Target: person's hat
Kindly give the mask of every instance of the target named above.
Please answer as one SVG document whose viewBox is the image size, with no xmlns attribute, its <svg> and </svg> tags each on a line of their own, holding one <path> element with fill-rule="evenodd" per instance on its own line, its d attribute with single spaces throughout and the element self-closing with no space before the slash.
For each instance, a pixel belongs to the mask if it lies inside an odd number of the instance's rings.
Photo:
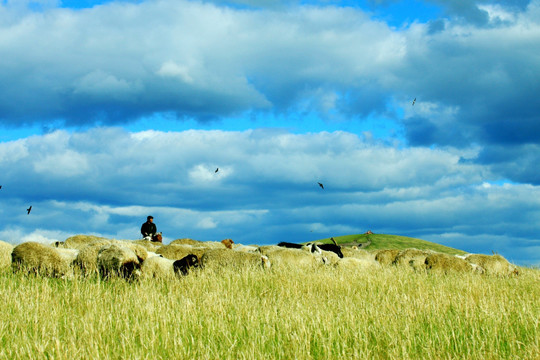
<svg viewBox="0 0 540 360">
<path fill-rule="evenodd" d="M 153 216 L 149 215 L 148 217 L 147 215 L 147 220 L 152 219 L 153 219 Z"/>
</svg>

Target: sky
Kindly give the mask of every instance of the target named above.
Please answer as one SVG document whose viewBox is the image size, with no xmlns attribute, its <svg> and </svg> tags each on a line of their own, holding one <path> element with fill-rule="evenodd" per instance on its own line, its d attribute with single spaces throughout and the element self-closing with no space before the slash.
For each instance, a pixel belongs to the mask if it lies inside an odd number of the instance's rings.
<svg viewBox="0 0 540 360">
<path fill-rule="evenodd" d="M 55 242 L 80 233 L 120 239 L 139 239 L 141 225 L 151 214 L 166 243 L 179 238 L 219 241 L 228 237 L 241 244 L 274 244 L 281 241 L 300 242 L 367 232 L 410 236 L 477 253 L 499 253 L 518 265 L 540 266 L 540 0 L 479 1 L 475 0 L 302 0 L 156 0 L 116 1 L 0 0 L 0 217 L 0 239 L 15 244 L 26 241 Z"/>
</svg>

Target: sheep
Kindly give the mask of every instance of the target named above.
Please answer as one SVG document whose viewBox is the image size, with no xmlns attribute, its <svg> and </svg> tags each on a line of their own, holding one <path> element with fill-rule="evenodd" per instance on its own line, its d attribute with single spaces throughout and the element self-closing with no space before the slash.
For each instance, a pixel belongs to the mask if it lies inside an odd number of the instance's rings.
<svg viewBox="0 0 540 360">
<path fill-rule="evenodd" d="M 6 242 L 0 240 L 0 269 L 2 269 L 9 268 L 12 262 L 12 258 L 11 256 L 13 249 L 13 245 L 10 244 Z"/>
<path fill-rule="evenodd" d="M 148 254 L 147 259 L 153 257 L 163 257 L 163 256 L 154 252 L 148 251 L 147 254 Z"/>
<path fill-rule="evenodd" d="M 14 272 L 21 271 L 32 272 L 46 276 L 57 277 L 69 277 L 73 275 L 71 264 L 73 260 L 72 257 L 61 254 L 57 249 L 50 246 L 35 242 L 26 242 L 19 245 L 15 246 L 12 252 L 12 268 Z"/>
<path fill-rule="evenodd" d="M 406 249 L 399 251 L 394 260 L 393 264 L 400 266 L 409 266 L 416 270 L 425 270 L 425 260 L 427 256 L 433 253 L 433 251 L 427 250 L 421 250 L 413 248 L 409 248 L 411 249 Z"/>
<path fill-rule="evenodd" d="M 200 261 L 196 255 L 190 254 L 179 260 L 168 259 L 160 256 L 153 256 L 146 259 L 141 266 L 141 277 L 148 278 L 173 278 L 180 275 L 187 275 L 190 268 L 199 267 Z"/>
<path fill-rule="evenodd" d="M 83 275 L 89 275 L 98 273 L 97 257 L 100 249 L 105 246 L 111 244 L 111 241 L 104 239 L 93 242 L 81 248 L 73 264 L 81 270 Z"/>
<path fill-rule="evenodd" d="M 196 247 L 208 249 L 222 249 L 225 247 L 224 243 L 215 241 L 201 241 L 197 244 L 192 246 Z"/>
<path fill-rule="evenodd" d="M 201 241 L 195 240 L 188 238 L 183 238 L 181 239 L 177 239 L 172 241 L 169 245 L 177 245 L 175 244 L 182 245 L 189 245 L 196 246 L 201 244 Z"/>
<path fill-rule="evenodd" d="M 178 239 L 173 241 L 168 245 L 188 245 L 199 248 L 212 249 L 223 249 L 225 245 L 224 243 L 226 239 L 222 240 L 221 242 L 213 241 L 200 241 L 189 239 L 185 238 L 187 239 Z M 232 241 L 231 245 L 234 243 Z M 233 240 L 228 239 L 231 241 Z"/>
<path fill-rule="evenodd" d="M 318 249 L 318 251 L 315 251 L 311 254 L 318 259 L 321 259 L 325 265 L 336 265 L 342 258 L 339 257 L 335 252 L 331 251 L 327 251 Z"/>
<path fill-rule="evenodd" d="M 201 256 L 201 265 L 206 268 L 219 267 L 224 266 L 237 268 L 248 267 L 256 268 L 257 267 L 267 268 L 271 266 L 268 259 L 266 256 L 254 253 L 232 251 L 229 249 L 209 249 Z"/>
<path fill-rule="evenodd" d="M 56 248 L 56 250 L 60 255 L 62 257 L 71 265 L 73 264 L 78 255 L 79 251 L 80 250 L 74 249 L 60 248 Z"/>
<path fill-rule="evenodd" d="M 117 240 L 113 240 L 112 243 L 120 246 L 127 247 L 133 251 L 136 255 L 140 263 L 142 263 L 148 256 L 148 252 L 145 247 L 139 244 L 134 243 L 133 241 Z"/>
<path fill-rule="evenodd" d="M 173 260 L 158 256 L 154 256 L 146 259 L 143 263 L 141 267 L 141 277 L 148 278 L 174 278 L 175 274 L 173 265 L 176 260 Z"/>
<path fill-rule="evenodd" d="M 384 249 L 378 251 L 375 256 L 375 260 L 379 262 L 382 265 L 389 265 L 393 264 L 400 250 L 394 249 Z"/>
<path fill-rule="evenodd" d="M 261 246 L 259 249 L 262 255 L 266 255 L 273 266 L 284 267 L 313 267 L 323 265 L 327 262 L 326 258 L 320 255 L 301 250 L 303 249 L 288 248 L 277 246 Z"/>
<path fill-rule="evenodd" d="M 480 254 L 471 254 L 465 257 L 465 261 L 478 266 L 482 267 L 485 271 L 485 275 L 494 275 L 503 276 L 518 275 L 519 273 L 517 267 L 509 262 L 503 257 L 500 255 L 496 254 L 492 256 L 488 255 Z"/>
<path fill-rule="evenodd" d="M 312 253 L 322 254 L 322 252 L 321 250 L 316 244 L 312 243 L 308 243 L 299 248 L 302 250 Z"/>
<path fill-rule="evenodd" d="M 452 255 L 441 253 L 434 253 L 427 256 L 425 260 L 426 269 L 429 271 L 435 271 L 444 273 L 459 272 L 471 272 L 482 273 L 483 269 L 477 266 L 473 266 L 468 262 Z"/>
<path fill-rule="evenodd" d="M 140 273 L 139 271 L 141 264 L 140 258 L 137 255 L 131 248 L 117 244 L 111 244 L 105 246 L 100 249 L 97 258 L 97 262 L 99 274 L 104 278 L 108 278 L 115 275 L 130 279 L 137 277 Z"/>
<path fill-rule="evenodd" d="M 96 241 L 101 240 L 106 240 L 105 238 L 92 235 L 76 235 L 66 239 L 63 243 L 63 244 L 59 242 L 58 248 L 59 247 L 61 247 L 75 249 L 81 249 L 87 245 Z"/>
<path fill-rule="evenodd" d="M 175 274 L 188 275 L 190 267 L 191 268 L 196 268 L 200 267 L 201 263 L 200 259 L 195 255 L 191 254 L 179 260 L 174 261 L 173 266 L 173 267 Z"/>
<path fill-rule="evenodd" d="M 137 244 L 142 246 L 148 251 L 150 251 L 154 252 L 158 249 L 163 246 L 163 244 L 159 242 L 152 242 L 148 240 L 142 239 L 137 240 L 133 241 L 134 244 Z"/>
<path fill-rule="evenodd" d="M 182 259 L 184 257 L 190 254 L 196 254 L 199 258 L 209 249 L 200 247 L 194 247 L 190 245 L 170 244 L 171 245 L 166 245 L 156 250 L 156 253 L 165 257 L 169 259 L 176 260 Z"/>
<path fill-rule="evenodd" d="M 244 252 L 258 252 L 259 250 L 258 246 L 250 245 L 235 244 L 233 247 L 234 252 L 235 251 Z"/>
</svg>

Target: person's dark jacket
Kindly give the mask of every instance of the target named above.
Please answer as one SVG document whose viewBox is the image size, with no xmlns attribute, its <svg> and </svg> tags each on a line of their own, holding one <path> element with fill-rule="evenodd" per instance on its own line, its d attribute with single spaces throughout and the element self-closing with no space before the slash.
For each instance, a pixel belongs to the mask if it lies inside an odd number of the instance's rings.
<svg viewBox="0 0 540 360">
<path fill-rule="evenodd" d="M 157 232 L 157 228 L 155 224 L 147 221 L 148 222 L 143 223 L 141 229 L 141 233 L 143 236 L 144 237 L 149 236 L 153 237 L 156 233 Z"/>
</svg>

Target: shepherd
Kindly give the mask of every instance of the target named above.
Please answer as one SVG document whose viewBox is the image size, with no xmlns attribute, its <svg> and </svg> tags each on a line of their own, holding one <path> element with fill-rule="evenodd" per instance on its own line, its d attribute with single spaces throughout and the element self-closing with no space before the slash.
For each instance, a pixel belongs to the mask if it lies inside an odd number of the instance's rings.
<svg viewBox="0 0 540 360">
<path fill-rule="evenodd" d="M 162 242 L 162 240 L 161 233 L 157 233 L 157 228 L 156 226 L 153 222 L 153 216 L 149 215 L 146 222 L 142 224 L 141 229 L 141 233 L 143 237 L 152 241 Z"/>
</svg>

